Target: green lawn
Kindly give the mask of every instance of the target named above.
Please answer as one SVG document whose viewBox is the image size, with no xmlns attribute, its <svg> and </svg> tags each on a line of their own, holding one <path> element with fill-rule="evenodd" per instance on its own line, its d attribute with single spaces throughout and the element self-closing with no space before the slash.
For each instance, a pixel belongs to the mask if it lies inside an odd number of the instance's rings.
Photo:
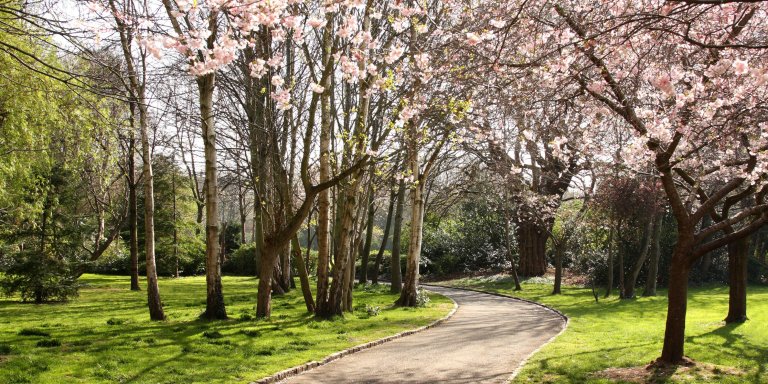
<svg viewBox="0 0 768 384">
<path fill-rule="evenodd" d="M 523 284 L 523 291 L 513 292 L 514 285 L 509 277 L 493 276 L 485 278 L 471 278 L 448 281 L 439 284 L 498 292 L 539 302 L 562 311 L 570 318 L 570 324 L 564 333 L 532 357 L 514 382 L 521 383 L 605 383 L 617 381 L 597 377 L 595 373 L 614 367 L 638 367 L 646 365 L 660 355 L 662 345 L 667 302 L 665 291 L 660 290 L 657 297 L 639 298 L 634 300 L 602 299 L 596 304 L 589 289 L 565 287 L 562 295 L 551 296 L 552 285 L 537 279 Z M 768 383 L 768 286 L 750 286 L 748 297 L 748 315 L 751 320 L 744 324 L 726 326 L 722 321 L 728 310 L 728 287 L 709 286 L 690 289 L 686 333 L 686 355 L 708 368 L 679 369 L 675 374 L 668 372 L 656 377 L 657 382 L 714 383 Z"/>
<path fill-rule="evenodd" d="M 257 279 L 242 277 L 225 277 L 223 283 L 228 312 L 232 320 L 208 322 L 197 319 L 205 305 L 205 277 L 160 280 L 161 294 L 169 320 L 165 322 L 150 322 L 146 308 L 146 292 L 129 292 L 129 278 L 86 274 L 80 281 L 86 284 L 79 297 L 69 303 L 41 305 L 23 304 L 13 298 L 0 300 L 0 383 L 227 383 L 252 381 L 296 365 L 319 359 L 339 350 L 429 323 L 446 315 L 454 305 L 448 298 L 433 294 L 427 307 L 418 309 L 394 308 L 390 305 L 398 297 L 388 293 L 388 286 L 355 290 L 355 312 L 333 321 L 317 321 L 307 313 L 299 291 L 274 299 L 272 320 L 252 320 L 256 296 Z M 379 315 L 370 317 L 365 309 L 366 304 L 382 307 Z M 37 346 L 47 340 L 58 340 L 61 346 Z M 28 335 L 42 332 L 51 336 Z"/>
</svg>

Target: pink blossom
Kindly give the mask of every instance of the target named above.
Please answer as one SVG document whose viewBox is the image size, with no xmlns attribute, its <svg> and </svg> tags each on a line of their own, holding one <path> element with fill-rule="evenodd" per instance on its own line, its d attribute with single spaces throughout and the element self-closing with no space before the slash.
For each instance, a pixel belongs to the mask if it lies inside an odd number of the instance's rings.
<svg viewBox="0 0 768 384">
<path fill-rule="evenodd" d="M 311 83 L 310 86 L 311 90 L 315 93 L 321 94 L 322 93 L 325 91 L 325 88 L 315 83 Z"/>
<path fill-rule="evenodd" d="M 748 73 L 749 71 L 749 66 L 747 61 L 738 59 L 733 62 L 734 73 L 737 75 L 744 75 Z"/>
</svg>

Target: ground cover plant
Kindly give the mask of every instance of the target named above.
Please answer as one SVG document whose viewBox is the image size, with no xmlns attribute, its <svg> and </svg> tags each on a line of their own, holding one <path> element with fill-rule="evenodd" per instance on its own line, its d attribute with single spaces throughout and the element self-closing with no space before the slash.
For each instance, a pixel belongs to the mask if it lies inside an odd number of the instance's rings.
<svg viewBox="0 0 768 384">
<path fill-rule="evenodd" d="M 698 364 L 693 367 L 680 367 L 662 371 L 644 369 L 657 356 L 662 346 L 665 310 L 667 303 L 666 290 L 659 290 L 658 296 L 624 300 L 613 297 L 595 302 L 591 289 L 569 286 L 564 287 L 562 295 L 552 295 L 551 281 L 543 278 L 530 279 L 522 282 L 523 291 L 515 291 L 511 276 L 497 275 L 489 277 L 471 277 L 441 282 L 440 285 L 462 287 L 500 293 L 535 301 L 559 310 L 570 318 L 567 330 L 530 359 L 514 382 L 519 383 L 591 383 L 636 382 L 693 383 L 768 383 L 768 329 L 765 325 L 768 320 L 768 286 L 749 286 L 748 311 L 750 320 L 742 324 L 726 324 L 722 321 L 728 312 L 728 287 L 708 285 L 690 288 L 688 314 L 686 325 L 686 354 Z"/>
<path fill-rule="evenodd" d="M 274 297 L 274 313 L 270 320 L 253 319 L 257 279 L 245 277 L 224 277 L 225 296 L 232 319 L 224 321 L 205 321 L 198 318 L 205 305 L 205 277 L 161 279 L 160 285 L 168 320 L 163 322 L 151 322 L 146 315 L 146 292 L 128 291 L 129 276 L 84 275 L 79 281 L 84 284 L 79 297 L 66 304 L 33 305 L 20 303 L 18 298 L 4 298 L 0 302 L 0 383 L 168 383 L 197 382 L 216 383 L 249 382 L 302 363 L 320 359 L 339 350 L 427 324 L 446 315 L 453 305 L 449 299 L 430 293 L 430 303 L 425 308 L 395 308 L 391 305 L 398 295 L 389 293 L 389 287 L 367 286 L 354 290 L 356 309 L 342 318 L 316 321 L 306 310 L 300 292 L 295 290 L 283 296 Z"/>
</svg>

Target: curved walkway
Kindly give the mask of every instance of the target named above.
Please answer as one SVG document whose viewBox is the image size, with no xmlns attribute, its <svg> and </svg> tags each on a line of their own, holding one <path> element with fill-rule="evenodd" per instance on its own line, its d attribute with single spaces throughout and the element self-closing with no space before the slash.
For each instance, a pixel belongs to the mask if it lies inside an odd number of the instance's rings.
<svg viewBox="0 0 768 384">
<path fill-rule="evenodd" d="M 522 362 L 532 353 L 560 332 L 565 326 L 564 319 L 552 311 L 537 305 L 513 299 L 476 292 L 440 287 L 430 286 L 426 289 L 451 297 L 460 305 L 455 315 L 439 326 L 356 353 L 288 379 L 281 383 L 493 383 L 505 383 Z"/>
</svg>

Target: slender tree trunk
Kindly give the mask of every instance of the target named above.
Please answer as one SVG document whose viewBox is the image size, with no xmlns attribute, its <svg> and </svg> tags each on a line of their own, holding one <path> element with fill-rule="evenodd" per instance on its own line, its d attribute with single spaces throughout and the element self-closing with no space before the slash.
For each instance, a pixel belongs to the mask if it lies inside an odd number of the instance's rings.
<svg viewBox="0 0 768 384">
<path fill-rule="evenodd" d="M 417 305 L 417 291 L 419 280 L 419 261 L 422 243 L 423 213 L 424 199 L 423 195 L 424 189 L 424 180 L 419 177 L 420 173 L 420 169 L 418 147 L 414 141 L 417 136 L 414 131 L 416 126 L 410 125 L 409 128 L 411 140 L 408 147 L 408 162 L 411 175 L 417 180 L 412 185 L 410 189 L 411 215 L 410 235 L 405 277 L 404 284 L 400 297 L 396 302 L 397 305 L 402 306 L 412 307 Z"/>
<path fill-rule="evenodd" d="M 635 292 L 636 284 L 639 274 L 649 255 L 654 232 L 655 232 L 655 227 L 656 220 L 655 215 L 650 218 L 644 231 L 643 241 L 641 247 L 641 253 L 633 267 L 626 285 L 625 288 L 623 297 L 626 299 L 630 299 L 635 298 Z"/>
<path fill-rule="evenodd" d="M 729 309 L 725 322 L 729 324 L 734 323 L 744 323 L 747 319 L 747 273 L 749 242 L 749 236 L 727 245 L 729 261 Z"/>
<path fill-rule="evenodd" d="M 145 105 L 140 105 L 140 124 L 142 148 L 143 166 L 143 177 L 145 197 L 144 205 L 145 209 L 145 246 L 148 302 L 149 310 L 151 319 L 156 321 L 165 320 L 165 317 L 160 296 L 156 266 L 155 258 L 154 203 L 154 195 L 152 161 L 152 152 L 150 148 L 148 126 Z M 141 97 L 142 102 L 145 98 Z"/>
<path fill-rule="evenodd" d="M 137 189 L 135 165 L 135 136 L 134 132 L 135 126 L 131 122 L 131 131 L 129 147 L 128 162 L 129 216 L 129 242 L 131 266 L 131 291 L 140 291 L 139 280 L 139 271 L 138 230 L 137 197 Z M 133 122 L 134 116 L 134 107 L 132 107 L 131 119 Z"/>
<path fill-rule="evenodd" d="M 398 187 L 396 208 L 395 211 L 392 248 L 390 262 L 390 275 L 391 285 L 390 289 L 392 293 L 400 293 L 402 289 L 402 276 L 400 260 L 401 246 L 401 237 L 405 195 L 405 184 L 403 180 L 401 180 Z"/>
<path fill-rule="evenodd" d="M 375 260 L 374 274 L 372 277 L 372 284 L 378 284 L 378 280 L 380 268 L 382 262 L 383 254 L 386 248 L 392 222 L 396 193 L 393 190 L 390 194 L 390 197 L 388 206 L 386 222 L 382 239 L 381 244 L 377 253 Z"/>
<path fill-rule="evenodd" d="M 608 243 L 608 262 L 607 283 L 606 292 L 603 298 L 608 298 L 610 295 L 613 287 L 614 279 L 614 234 L 615 230 L 612 224 L 609 230 Z"/>
<path fill-rule="evenodd" d="M 291 241 L 293 255 L 299 275 L 301 289 L 308 312 L 314 312 L 315 308 L 315 303 L 311 291 L 307 267 L 304 260 L 299 243 L 297 234 Z"/>
<path fill-rule="evenodd" d="M 625 276 L 624 255 L 624 251 L 625 247 L 620 235 L 620 226 L 616 235 L 617 237 L 616 248 L 618 259 L 618 271 L 619 285 L 618 283 L 619 297 L 620 299 L 624 299 L 625 285 Z"/>
<path fill-rule="evenodd" d="M 359 281 L 362 284 L 366 284 L 368 280 L 368 271 L 369 257 L 371 250 L 371 246 L 375 215 L 375 203 L 373 181 L 373 166 L 370 171 L 371 179 L 368 187 L 367 198 L 367 204 L 368 202 L 366 233 L 365 240 L 361 256 L 361 269 Z"/>
<path fill-rule="evenodd" d="M 559 244 L 554 247 L 555 249 L 555 277 L 553 291 L 553 295 L 557 294 L 561 294 L 562 271 L 563 267 L 564 249 L 565 246 L 563 244 Z"/>
<path fill-rule="evenodd" d="M 651 258 L 649 266 L 648 275 L 646 279 L 646 284 L 643 296 L 656 296 L 656 288 L 658 273 L 658 269 L 660 257 L 660 235 L 663 222 L 663 213 L 660 213 L 656 218 L 656 222 L 654 226 L 652 238 L 652 243 Z"/>
<path fill-rule="evenodd" d="M 316 316 L 327 317 L 332 313 L 329 307 L 329 275 L 330 253 L 330 214 L 330 191 L 326 189 L 318 194 L 318 223 L 317 228 L 318 252 L 316 306 Z M 320 97 L 321 107 L 321 116 L 319 146 L 320 157 L 319 162 L 319 182 L 322 183 L 330 180 L 331 134 L 331 116 L 330 112 L 331 80 L 332 76 L 326 76 L 320 85 L 326 89 Z M 323 63 L 325 67 L 333 64 L 333 58 L 331 54 L 333 37 L 330 28 L 325 28 L 323 35 Z M 332 22 L 332 14 L 326 14 L 327 22 Z"/>
<path fill-rule="evenodd" d="M 175 266 L 175 277 L 178 278 L 179 276 L 179 257 L 178 246 L 179 248 L 178 239 L 178 228 L 177 221 L 178 223 L 177 215 L 176 182 L 175 157 L 174 158 L 173 166 L 172 183 L 173 207 L 173 254 Z"/>
<path fill-rule="evenodd" d="M 213 73 L 197 78 L 200 102 L 200 109 L 202 121 L 204 149 L 205 155 L 205 170 L 206 178 L 205 182 L 206 240 L 206 276 L 207 298 L 206 309 L 202 316 L 211 319 L 226 319 L 227 315 L 224 302 L 219 259 L 219 227 L 218 169 L 216 147 L 216 140 L 213 109 L 213 95 L 215 84 L 215 77 Z"/>
</svg>

